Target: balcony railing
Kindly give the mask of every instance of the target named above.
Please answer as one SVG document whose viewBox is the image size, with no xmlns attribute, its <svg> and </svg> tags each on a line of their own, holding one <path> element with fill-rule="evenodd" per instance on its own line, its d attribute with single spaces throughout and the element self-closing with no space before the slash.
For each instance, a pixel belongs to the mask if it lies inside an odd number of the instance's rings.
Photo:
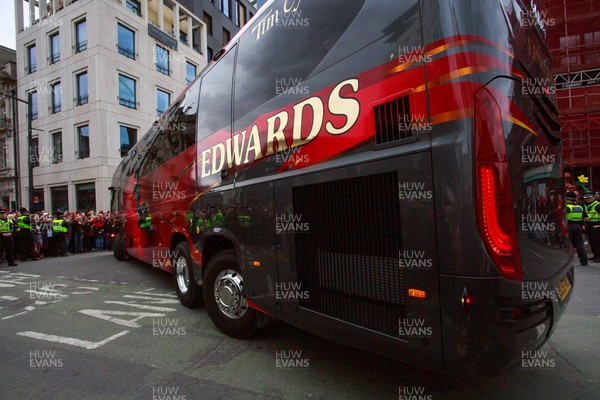
<svg viewBox="0 0 600 400">
<path fill-rule="evenodd" d="M 135 61 L 135 52 L 130 49 L 120 46 L 118 46 L 118 50 L 119 54 L 121 54 L 131 59 L 134 59 Z"/>
<path fill-rule="evenodd" d="M 157 71 L 162 73 L 166 75 L 170 75 L 169 68 L 159 64 L 156 64 L 156 69 Z"/>
<path fill-rule="evenodd" d="M 60 53 L 55 53 L 57 54 L 52 54 L 50 57 L 50 64 L 52 64 L 56 63 L 60 61 Z"/>
<path fill-rule="evenodd" d="M 36 72 L 37 69 L 36 64 L 37 63 L 30 63 L 28 66 L 28 73 L 30 74 Z"/>
<path fill-rule="evenodd" d="M 88 150 L 79 150 L 78 155 L 78 159 L 90 158 L 89 157 L 90 155 L 90 151 Z"/>
<path fill-rule="evenodd" d="M 83 105 L 88 103 L 89 97 L 88 95 L 81 95 L 83 96 L 78 96 L 76 99 L 76 104 L 79 105 Z"/>
<path fill-rule="evenodd" d="M 135 100 L 130 99 L 126 98 L 118 97 L 119 103 L 119 104 L 129 108 L 136 109 L 136 104 Z"/>
<path fill-rule="evenodd" d="M 61 104 L 55 104 L 52 106 L 52 110 L 51 110 L 53 114 L 61 112 Z"/>
<path fill-rule="evenodd" d="M 87 40 L 86 40 L 76 43 L 75 48 L 75 52 L 78 53 L 83 51 L 87 49 Z"/>
</svg>

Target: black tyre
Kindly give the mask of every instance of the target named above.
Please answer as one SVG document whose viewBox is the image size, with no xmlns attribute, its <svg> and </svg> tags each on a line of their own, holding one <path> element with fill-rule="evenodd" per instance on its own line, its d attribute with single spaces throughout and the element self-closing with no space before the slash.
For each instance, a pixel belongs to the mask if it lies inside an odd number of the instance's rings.
<svg viewBox="0 0 600 400">
<path fill-rule="evenodd" d="M 113 245 L 113 253 L 116 259 L 120 261 L 124 261 L 128 259 L 129 259 L 129 257 L 125 249 L 125 240 L 124 236 L 122 232 L 118 232 L 116 236 Z"/>
<path fill-rule="evenodd" d="M 181 242 L 175 247 L 171 264 L 173 267 L 173 279 L 175 284 L 176 292 L 181 303 L 187 307 L 192 308 L 202 305 L 202 289 L 196 282 L 194 276 L 193 263 L 188 246 L 185 242 Z"/>
<path fill-rule="evenodd" d="M 243 278 L 240 272 L 239 262 L 235 251 L 231 250 L 222 252 L 214 256 L 207 265 L 204 282 L 203 295 L 206 309 L 213 323 L 224 333 L 231 337 L 240 338 L 248 337 L 258 330 L 256 310 L 249 307 L 244 296 L 243 285 Z"/>
</svg>

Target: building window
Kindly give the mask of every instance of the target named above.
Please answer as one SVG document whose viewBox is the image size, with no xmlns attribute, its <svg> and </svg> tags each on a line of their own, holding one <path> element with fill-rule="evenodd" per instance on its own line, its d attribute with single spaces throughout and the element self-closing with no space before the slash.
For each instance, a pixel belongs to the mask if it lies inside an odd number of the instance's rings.
<svg viewBox="0 0 600 400">
<path fill-rule="evenodd" d="M 75 23 L 75 53 L 81 52 L 87 49 L 87 29 L 86 20 L 84 19 Z"/>
<path fill-rule="evenodd" d="M 230 9 L 231 7 L 230 0 L 219 0 L 219 7 L 220 9 L 226 17 L 230 18 L 231 16 Z"/>
<path fill-rule="evenodd" d="M 227 45 L 231 38 L 231 34 L 227 29 L 223 28 L 223 46 Z"/>
<path fill-rule="evenodd" d="M 38 96 L 36 91 L 32 91 L 34 92 L 31 92 L 31 119 L 34 120 L 38 119 Z"/>
<path fill-rule="evenodd" d="M 129 151 L 137 142 L 137 129 L 132 128 L 120 125 L 120 154 L 123 158 Z"/>
<path fill-rule="evenodd" d="M 63 132 L 55 132 L 51 134 L 52 145 L 51 152 L 52 159 L 51 157 L 51 163 L 54 164 L 62 163 L 63 159 L 62 133 Z"/>
<path fill-rule="evenodd" d="M 51 85 L 51 111 L 53 114 L 61 111 L 61 101 L 62 87 L 60 82 L 56 82 Z"/>
<path fill-rule="evenodd" d="M 205 12 L 203 14 L 203 19 L 206 25 L 207 29 L 207 34 L 210 36 L 214 35 L 213 34 L 213 23 L 212 16 L 209 14 Z"/>
<path fill-rule="evenodd" d="M 44 201 L 44 189 L 42 188 L 34 188 L 32 192 L 33 196 L 33 203 L 32 212 L 39 212 L 45 209 L 44 206 L 45 202 Z"/>
<path fill-rule="evenodd" d="M 186 61 L 186 80 L 187 84 L 191 83 L 194 79 L 196 77 L 197 69 L 196 65 L 193 64 L 188 61 Z"/>
<path fill-rule="evenodd" d="M 37 138 L 32 138 L 32 141 L 30 153 L 30 161 L 32 165 L 32 167 L 38 167 L 39 165 L 39 157 L 40 159 L 39 150 L 39 138 L 35 137 Z"/>
<path fill-rule="evenodd" d="M 240 25 L 238 26 L 243 27 L 247 22 L 246 13 L 247 11 L 245 6 L 241 3 L 239 3 L 239 15 Z"/>
<path fill-rule="evenodd" d="M 89 99 L 88 86 L 88 76 L 87 71 L 76 75 L 76 87 L 77 91 L 76 104 L 79 105 L 87 104 Z"/>
<path fill-rule="evenodd" d="M 118 53 L 132 59 L 135 59 L 135 35 L 134 31 L 130 29 L 119 23 L 118 26 Z"/>
<path fill-rule="evenodd" d="M 0 137 L 0 168 L 5 168 L 8 166 L 7 163 L 8 154 L 7 153 L 7 141 L 6 137 L 2 137 L 1 139 Z"/>
<path fill-rule="evenodd" d="M 157 90 L 157 112 L 158 116 L 162 115 L 166 110 L 168 107 L 170 103 L 170 93 L 168 93 L 162 90 L 158 89 Z"/>
<path fill-rule="evenodd" d="M 49 36 L 50 52 L 50 64 L 53 64 L 59 61 L 60 61 L 60 37 L 58 32 L 57 32 Z"/>
<path fill-rule="evenodd" d="M 214 55 L 214 52 L 212 48 L 211 47 L 207 47 L 207 54 L 208 62 L 209 62 L 213 59 Z"/>
<path fill-rule="evenodd" d="M 170 75 L 169 64 L 169 51 L 161 46 L 157 45 L 156 48 L 156 70 L 166 75 Z"/>
<path fill-rule="evenodd" d="M 37 68 L 37 63 L 36 48 L 35 44 L 28 47 L 27 46 L 28 61 L 27 68 L 28 74 L 30 74 L 36 72 Z"/>
<path fill-rule="evenodd" d="M 142 16 L 140 2 L 136 0 L 126 0 L 126 7 L 130 10 L 137 15 L 141 17 Z"/>
<path fill-rule="evenodd" d="M 234 22 L 236 25 L 236 26 L 240 27 L 240 12 L 239 5 L 237 0 L 234 0 L 233 2 L 234 18 Z"/>
<path fill-rule="evenodd" d="M 78 141 L 78 159 L 82 159 L 90 157 L 90 150 L 89 125 L 85 125 L 77 127 Z"/>
<path fill-rule="evenodd" d="M 119 73 L 119 104 L 129 108 L 136 109 L 136 81 L 133 79 Z"/>
<path fill-rule="evenodd" d="M 68 211 L 68 187 L 66 186 L 57 187 L 51 188 L 51 205 L 53 210 Z"/>
<path fill-rule="evenodd" d="M 77 212 L 86 212 L 89 210 L 96 210 L 96 200 L 95 183 L 90 183 L 80 184 L 76 185 L 77 208 Z"/>
</svg>

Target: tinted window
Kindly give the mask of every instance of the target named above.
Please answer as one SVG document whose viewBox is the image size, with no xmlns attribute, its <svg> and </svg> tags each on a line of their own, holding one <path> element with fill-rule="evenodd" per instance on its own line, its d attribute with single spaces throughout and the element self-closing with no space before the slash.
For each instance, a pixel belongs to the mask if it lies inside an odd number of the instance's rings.
<svg viewBox="0 0 600 400">
<path fill-rule="evenodd" d="M 199 141 L 205 138 L 211 134 L 231 124 L 231 99 L 233 68 L 235 52 L 235 48 L 230 51 L 220 60 L 214 66 L 202 79 L 202 83 L 199 107 L 200 112 Z"/>
<path fill-rule="evenodd" d="M 362 7 L 365 1 L 329 0 L 312 0 L 294 1 L 277 0 L 258 18 L 253 20 L 249 30 L 241 37 L 236 72 L 236 89 L 235 120 L 259 106 L 309 77 L 345 31 Z"/>
<path fill-rule="evenodd" d="M 141 177 L 146 175 L 172 158 L 194 145 L 195 141 L 196 124 L 198 111 L 198 99 L 200 88 L 200 81 L 196 81 L 186 93 L 185 97 L 172 106 L 168 113 L 163 115 L 160 120 L 142 140 L 139 145 L 135 150 L 139 149 L 139 154 L 145 154 L 136 177 Z"/>
</svg>

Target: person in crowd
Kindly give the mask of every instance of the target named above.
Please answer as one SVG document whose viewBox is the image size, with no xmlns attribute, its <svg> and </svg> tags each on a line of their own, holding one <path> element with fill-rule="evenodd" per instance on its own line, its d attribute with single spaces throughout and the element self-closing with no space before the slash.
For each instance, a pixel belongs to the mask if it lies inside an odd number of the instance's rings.
<svg viewBox="0 0 600 400">
<path fill-rule="evenodd" d="M 12 220 L 7 217 L 7 210 L 4 208 L 0 208 L 0 253 L 4 253 L 4 257 L 8 262 L 9 267 L 17 266 L 14 259 L 14 250 L 13 235 L 16 229 Z"/>
</svg>

